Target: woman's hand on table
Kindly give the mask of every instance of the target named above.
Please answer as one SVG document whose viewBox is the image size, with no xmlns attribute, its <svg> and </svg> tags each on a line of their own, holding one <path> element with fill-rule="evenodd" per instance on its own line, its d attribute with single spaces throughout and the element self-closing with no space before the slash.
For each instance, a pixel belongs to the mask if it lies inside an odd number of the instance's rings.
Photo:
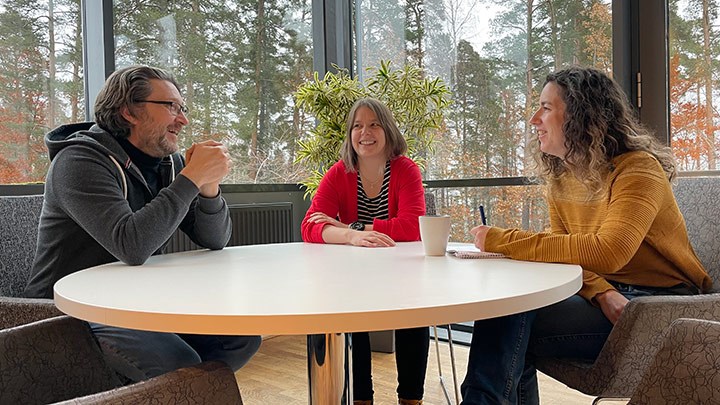
<svg viewBox="0 0 720 405">
<path fill-rule="evenodd" d="M 336 219 L 330 217 L 326 214 L 322 212 L 313 212 L 308 218 L 308 222 L 317 223 L 326 223 L 336 227 L 342 228 L 346 228 L 349 226 L 342 223 Z"/>
<path fill-rule="evenodd" d="M 490 228 L 490 226 L 483 225 L 479 225 L 471 229 L 470 232 L 474 237 L 474 244 L 480 251 L 485 251 L 485 239 L 488 232 Z"/>
<path fill-rule="evenodd" d="M 349 243 L 355 246 L 368 247 L 390 247 L 395 246 L 394 240 L 384 233 L 373 231 L 362 231 L 350 230 L 349 238 Z"/>
</svg>

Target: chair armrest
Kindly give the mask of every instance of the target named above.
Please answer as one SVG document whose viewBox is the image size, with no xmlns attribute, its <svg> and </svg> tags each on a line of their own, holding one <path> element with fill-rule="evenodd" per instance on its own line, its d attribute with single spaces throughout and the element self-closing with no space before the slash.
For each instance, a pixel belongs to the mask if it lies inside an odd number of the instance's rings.
<svg viewBox="0 0 720 405">
<path fill-rule="evenodd" d="M 33 322 L 44 319 L 64 315 L 55 305 L 52 299 L 23 298 L 0 296 L 0 329 L 4 329 Z"/>
<path fill-rule="evenodd" d="M 653 353 L 657 348 L 663 331 L 675 320 L 681 318 L 694 318 L 720 321 L 720 294 L 704 294 L 692 296 L 662 296 L 642 297 L 631 300 L 624 310 L 622 315 L 608 337 L 608 343 L 616 345 L 614 351 L 631 348 L 622 343 L 633 342 L 632 350 L 648 344 L 654 344 Z"/>
<path fill-rule="evenodd" d="M 241 404 L 242 400 L 234 374 L 230 368 L 222 362 L 209 361 L 197 365 L 176 370 L 153 378 L 120 388 L 62 402 L 60 404 L 72 404 L 97 405 L 110 403 L 114 404 L 165 403 L 169 404 L 174 403 Z"/>
<path fill-rule="evenodd" d="M 675 320 L 679 318 L 698 318 L 720 321 L 720 294 L 703 294 L 692 296 L 662 296 L 642 297 L 631 300 L 624 310 L 622 315 L 612 330 L 594 366 L 609 375 L 620 374 L 628 376 L 626 380 L 617 382 L 628 387 L 634 387 L 639 381 L 648 363 L 654 356 L 660 344 L 663 331 Z M 616 392 L 622 392 L 618 386 Z"/>
<path fill-rule="evenodd" d="M 120 386 L 120 382 L 115 373 L 106 365 L 101 351 L 87 323 L 68 316 L 60 316 L 6 329 L 0 330 L 0 403 L 46 403 L 73 398 L 107 390 Z"/>
<path fill-rule="evenodd" d="M 720 322 L 695 319 L 679 319 L 674 321 L 666 331 L 661 345 L 632 396 L 629 404 L 680 403 L 708 404 L 720 402 L 720 347 L 717 343 L 720 339 Z"/>
</svg>

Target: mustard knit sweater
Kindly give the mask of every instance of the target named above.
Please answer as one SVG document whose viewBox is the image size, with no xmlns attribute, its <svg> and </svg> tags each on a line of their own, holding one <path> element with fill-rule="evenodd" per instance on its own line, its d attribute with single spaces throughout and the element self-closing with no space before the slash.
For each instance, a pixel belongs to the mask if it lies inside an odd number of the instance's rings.
<svg viewBox="0 0 720 405">
<path fill-rule="evenodd" d="M 514 229 L 491 228 L 486 236 L 485 249 L 492 252 L 500 252 L 512 258 L 521 260 L 577 264 L 583 267 L 583 286 L 578 294 L 594 303 L 594 296 L 614 288 L 605 280 L 651 287 L 670 287 L 682 283 L 695 286 L 705 293 L 710 290 L 712 282 L 689 243 L 685 223 L 673 195 L 671 186 L 658 161 L 647 152 L 629 152 L 613 159 L 614 170 L 607 175 L 605 191 L 588 199 L 588 193 L 582 184 L 569 173 L 548 187 L 548 199 L 551 229 L 550 233 L 535 233 Z"/>
</svg>

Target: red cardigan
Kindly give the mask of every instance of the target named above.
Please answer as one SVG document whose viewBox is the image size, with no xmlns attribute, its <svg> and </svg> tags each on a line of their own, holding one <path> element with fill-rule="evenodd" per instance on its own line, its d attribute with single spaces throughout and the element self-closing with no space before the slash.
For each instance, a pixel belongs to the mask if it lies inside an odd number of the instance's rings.
<svg viewBox="0 0 720 405">
<path fill-rule="evenodd" d="M 403 156 L 392 159 L 390 166 L 390 177 L 388 195 L 388 220 L 374 219 L 372 230 L 386 234 L 397 242 L 420 240 L 418 217 L 425 214 L 425 203 L 424 192 L 420 170 L 412 160 Z M 302 237 L 305 242 L 324 243 L 321 232 L 328 223 L 314 223 L 308 222 L 308 217 L 315 212 L 322 212 L 331 217 L 336 217 L 342 222 L 347 224 L 357 221 L 358 217 L 357 208 L 357 172 L 346 172 L 344 163 L 340 160 L 330 168 L 323 178 L 301 225 Z"/>
</svg>

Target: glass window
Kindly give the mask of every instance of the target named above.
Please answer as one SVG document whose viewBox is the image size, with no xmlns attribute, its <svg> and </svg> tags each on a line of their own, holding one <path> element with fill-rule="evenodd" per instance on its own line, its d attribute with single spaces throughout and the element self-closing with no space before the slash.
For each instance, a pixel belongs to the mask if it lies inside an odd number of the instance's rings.
<svg viewBox="0 0 720 405">
<path fill-rule="evenodd" d="M 528 175 L 525 148 L 526 141 L 532 129 L 528 122 L 537 107 L 537 101 L 546 74 L 571 64 L 594 66 L 612 74 L 612 24 L 610 0 L 565 0 L 543 1 L 511 0 L 500 2 L 493 0 L 406 1 L 356 0 L 359 76 L 369 67 L 378 66 L 381 60 L 391 60 L 394 67 L 410 64 L 421 67 L 430 77 L 440 77 L 451 87 L 454 103 L 425 169 L 425 180 L 511 177 Z M 467 235 L 468 225 L 478 223 L 477 206 L 482 204 L 493 216 L 495 225 L 544 230 L 546 213 L 541 186 L 512 186 L 507 187 L 473 187 L 461 189 L 434 189 L 439 213 L 452 215 L 458 229 L 453 229 L 453 236 Z"/>
<path fill-rule="evenodd" d="M 717 42 L 720 37 L 720 24 L 717 2 L 705 0 L 670 0 L 670 90 L 671 144 L 680 170 L 687 171 L 717 170 L 718 142 L 717 132 L 720 127 L 720 87 L 719 83 L 720 61 L 720 49 Z"/>
<path fill-rule="evenodd" d="M 230 147 L 234 168 L 224 183 L 295 183 L 305 176 L 295 163 L 295 140 L 301 128 L 291 93 L 303 82 L 312 78 L 312 33 L 310 0 L 263 0 L 252 2 L 194 1 L 190 9 L 184 1 L 149 2 L 137 0 L 116 0 L 114 5 L 116 54 L 116 68 L 138 63 L 153 65 L 173 71 L 181 85 L 188 106 L 190 123 L 183 131 L 180 147 L 189 147 L 191 143 L 208 139 L 220 140 Z"/>
<path fill-rule="evenodd" d="M 12 184 L 44 181 L 49 163 L 43 139 L 45 133 L 59 124 L 84 120 L 84 107 L 81 22 L 78 2 L 73 0 L 35 1 L 0 0 L 0 184 Z"/>
<path fill-rule="evenodd" d="M 528 121 L 533 112 L 546 74 L 570 64 L 592 65 L 612 73 L 612 26 L 610 1 L 557 0 L 544 2 L 479 0 L 428 1 L 418 0 L 391 2 L 384 0 L 364 0 L 355 2 L 358 14 L 357 38 L 359 73 L 361 77 L 366 68 L 379 66 L 380 61 L 390 60 L 396 68 L 406 63 L 422 67 L 429 76 L 442 78 L 452 89 L 454 105 L 426 174 L 426 180 L 519 176 L 525 175 L 524 143 L 530 129 Z"/>
</svg>

